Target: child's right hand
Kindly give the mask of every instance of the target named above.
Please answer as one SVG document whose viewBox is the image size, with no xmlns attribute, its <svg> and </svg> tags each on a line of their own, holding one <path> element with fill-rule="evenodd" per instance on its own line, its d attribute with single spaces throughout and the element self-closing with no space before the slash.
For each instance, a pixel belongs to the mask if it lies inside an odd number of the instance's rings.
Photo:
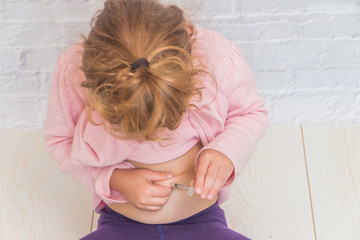
<svg viewBox="0 0 360 240">
<path fill-rule="evenodd" d="M 154 182 L 164 180 L 170 179 L 174 176 L 170 173 L 153 171 L 148 169 L 115 169 L 111 177 L 110 182 L 110 188 L 123 194 L 132 205 L 141 210 L 150 211 L 157 211 L 161 209 L 167 202 L 174 187 L 168 186 L 164 186 L 158 185 Z"/>
</svg>

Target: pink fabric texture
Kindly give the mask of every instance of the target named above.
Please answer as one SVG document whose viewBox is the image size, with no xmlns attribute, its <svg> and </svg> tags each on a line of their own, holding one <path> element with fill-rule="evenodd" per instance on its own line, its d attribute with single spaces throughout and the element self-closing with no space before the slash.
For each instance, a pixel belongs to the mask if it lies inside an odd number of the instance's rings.
<svg viewBox="0 0 360 240">
<path fill-rule="evenodd" d="M 200 54 L 204 63 L 212 70 L 218 86 L 217 93 L 213 80 L 207 75 L 202 75 L 203 97 L 200 102 L 193 98 L 192 103 L 198 106 L 202 111 L 192 108 L 188 110 L 179 128 L 171 132 L 173 139 L 169 141 L 159 143 L 151 142 L 122 141 L 108 134 L 102 126 L 95 126 L 87 120 L 84 109 L 84 105 L 88 90 L 79 85 L 85 80 L 84 74 L 80 69 L 83 49 L 81 43 L 76 44 L 60 55 L 57 61 L 49 93 L 47 119 L 44 134 L 46 148 L 53 158 L 59 165 L 62 171 L 81 181 L 93 193 L 94 207 L 97 213 L 107 204 L 128 201 L 121 193 L 111 190 L 109 186 L 110 177 L 114 169 L 129 169 L 135 166 L 123 160 L 129 159 L 148 164 L 165 162 L 180 156 L 186 152 L 200 140 L 204 146 L 197 156 L 206 149 L 214 149 L 226 155 L 233 162 L 235 171 L 224 187 L 219 193 L 219 204 L 223 202 L 229 197 L 232 181 L 243 170 L 269 126 L 268 111 L 265 107 L 265 99 L 258 94 L 254 75 L 239 49 L 232 42 L 216 32 L 196 26 L 193 37 L 197 38 L 193 46 L 193 56 Z M 94 119 L 101 121 L 101 116 L 95 112 Z"/>
</svg>

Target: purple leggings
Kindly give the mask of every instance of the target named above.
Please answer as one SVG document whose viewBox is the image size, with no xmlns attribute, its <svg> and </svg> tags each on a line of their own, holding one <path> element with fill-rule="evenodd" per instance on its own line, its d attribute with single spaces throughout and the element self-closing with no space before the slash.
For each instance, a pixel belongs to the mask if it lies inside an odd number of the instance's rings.
<svg viewBox="0 0 360 240">
<path fill-rule="evenodd" d="M 223 210 L 222 210 L 216 202 L 214 205 L 188 218 L 175 222 L 167 224 L 145 224 L 135 221 L 124 216 L 113 210 L 106 205 L 100 214 L 97 230 L 82 238 L 79 240 L 248 240 L 250 239 L 228 228 Z"/>
</svg>

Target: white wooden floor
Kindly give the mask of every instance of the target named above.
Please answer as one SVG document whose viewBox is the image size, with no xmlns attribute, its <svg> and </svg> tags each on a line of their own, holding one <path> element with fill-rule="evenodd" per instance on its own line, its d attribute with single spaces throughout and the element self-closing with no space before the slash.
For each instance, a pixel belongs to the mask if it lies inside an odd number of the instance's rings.
<svg viewBox="0 0 360 240">
<path fill-rule="evenodd" d="M 254 240 L 340 240 L 360 240 L 360 127 L 308 126 L 286 125 L 284 126 L 272 126 L 260 143 L 251 161 L 236 181 L 231 199 L 221 206 L 225 209 L 229 227 Z M 96 228 L 97 214 L 93 214 L 91 195 L 81 184 L 60 172 L 57 166 L 44 151 L 41 131 L 34 132 L 3 132 L 0 139 L 0 240 L 7 240 L 50 240 L 78 239 Z"/>
</svg>

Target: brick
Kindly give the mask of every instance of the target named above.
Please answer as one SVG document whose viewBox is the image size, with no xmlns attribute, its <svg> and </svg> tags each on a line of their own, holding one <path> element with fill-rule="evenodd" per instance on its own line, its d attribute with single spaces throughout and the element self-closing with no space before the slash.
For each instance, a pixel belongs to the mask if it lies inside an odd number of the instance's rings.
<svg viewBox="0 0 360 240">
<path fill-rule="evenodd" d="M 293 89 L 294 81 L 294 75 L 293 71 L 265 71 L 263 72 L 255 72 L 255 74 L 257 81 L 258 89 L 261 90 L 282 90 Z"/>
<path fill-rule="evenodd" d="M 22 62 L 21 59 L 21 55 L 19 49 L 4 48 L 0 48 L 0 68 L 1 72 L 11 72 L 18 71 Z"/>
<path fill-rule="evenodd" d="M 60 53 L 59 49 L 55 49 L 52 47 L 45 47 L 43 48 L 28 48 L 23 50 L 21 54 L 21 57 L 22 63 L 19 70 L 24 71 L 45 71 L 50 72 L 54 71 L 54 68 L 56 60 Z"/>
<path fill-rule="evenodd" d="M 344 91 L 338 90 L 333 92 L 332 93 L 332 97 L 337 99 L 334 104 L 334 115 L 336 116 L 353 115 L 360 114 L 360 102 L 358 98 L 359 91 Z"/>
<path fill-rule="evenodd" d="M 355 89 L 360 87 L 360 68 L 333 68 L 329 69 L 310 69 L 298 70 L 294 71 L 294 86 L 296 89 L 300 88 L 304 89 L 325 88 L 323 87 L 334 88 Z"/>
<path fill-rule="evenodd" d="M 38 115 L 41 109 L 40 101 L 38 97 L 30 96 L 25 96 L 22 94 L 17 95 L 10 95 L 12 96 L 4 95 L 0 95 L 0 119 L 5 122 L 27 123 L 33 123 L 38 121 Z"/>
<path fill-rule="evenodd" d="M 90 20 L 97 10 L 101 9 L 103 5 L 102 1 L 83 1 L 79 0 L 75 1 L 55 1 L 47 1 L 7 1 L 3 3 L 3 6 L 0 10 L 0 21 L 7 22 L 16 22 L 49 21 L 79 21 Z"/>
<path fill-rule="evenodd" d="M 310 1 L 308 0 L 294 0 L 290 1 L 286 0 L 274 0 L 270 1 L 266 0 L 253 0 L 251 1 L 244 1 L 244 5 L 243 10 L 245 14 L 258 13 L 263 13 L 270 12 L 274 13 L 281 12 L 294 12 L 299 11 L 301 12 L 306 11 L 308 5 Z"/>
<path fill-rule="evenodd" d="M 319 66 L 320 56 L 317 47 L 312 44 L 305 42 L 300 43 L 296 40 L 285 40 L 283 41 L 273 41 L 269 42 L 265 41 L 251 42 L 244 42 L 240 41 L 238 44 L 243 51 L 244 55 L 247 56 L 247 59 L 255 71 L 273 71 L 271 70 L 279 71 L 283 71 L 288 69 L 303 68 L 314 66 Z"/>
<path fill-rule="evenodd" d="M 341 116 L 350 112 L 354 114 L 360 114 L 359 105 L 349 101 L 353 100 L 354 94 L 350 96 L 346 93 L 339 91 L 299 91 L 298 91 L 287 94 L 281 94 L 271 98 L 268 104 L 270 105 L 272 116 L 276 116 L 278 122 L 291 122 L 307 124 L 334 124 L 336 119 Z M 289 99 L 291 99 L 291 104 L 288 104 Z M 340 120 L 336 123 L 339 124 Z"/>
<path fill-rule="evenodd" d="M 193 16 L 194 14 L 198 17 L 211 17 L 224 15 L 235 14 L 238 12 L 237 3 L 239 1 L 233 0 L 223 0 L 220 2 L 217 0 L 181 0 L 182 1 L 176 0 L 164 0 L 160 2 L 167 4 L 173 4 L 178 6 L 184 10 L 186 14 Z"/>
<path fill-rule="evenodd" d="M 232 23 L 228 23 L 229 20 L 223 23 L 214 22 L 208 25 L 213 30 L 214 30 L 225 36 L 229 39 L 235 41 L 255 41 L 264 40 L 287 39 L 297 35 L 298 29 L 297 25 L 295 21 L 283 20 L 266 22 L 250 23 L 244 23 L 238 22 L 242 20 L 235 18 Z"/>
<path fill-rule="evenodd" d="M 243 9 L 243 13 L 246 14 L 272 13 L 278 13 L 287 12 L 291 13 L 296 12 L 302 12 L 302 13 L 311 11 L 322 12 L 326 12 L 333 11 L 331 12 L 347 11 L 354 8 L 358 7 L 354 1 L 355 0 L 318 0 L 314 1 L 308 0 L 294 0 L 290 1 L 286 0 L 274 0 L 270 1 L 264 0 L 253 0 L 251 1 L 244 1 Z"/>
<path fill-rule="evenodd" d="M 308 9 L 310 10 L 323 11 L 338 11 L 336 12 L 343 11 L 348 11 L 349 9 L 356 8 L 357 6 L 355 1 L 353 0 L 317 0 L 315 1 L 309 1 L 308 5 Z"/>
<path fill-rule="evenodd" d="M 79 34 L 87 34 L 89 30 L 90 26 L 88 22 L 40 22 L 18 23 L 6 23 L 2 22 L 4 23 L 0 23 L 0 35 L 2 36 L 0 39 L 0 46 L 6 47 L 7 46 L 11 47 L 34 46 L 40 46 L 53 45 L 57 43 L 61 43 L 61 44 L 74 42 L 80 40 Z"/>
<path fill-rule="evenodd" d="M 338 40 L 328 41 L 326 40 L 297 39 L 293 40 L 261 41 L 251 42 L 239 41 L 238 44 L 243 51 L 248 60 L 256 71 L 285 70 L 289 69 L 320 68 L 347 67 L 360 67 L 360 59 L 357 52 L 353 50 L 358 48 L 359 42 L 352 40 Z"/>
<path fill-rule="evenodd" d="M 299 24 L 299 33 L 302 37 L 307 38 L 331 38 L 329 39 L 338 38 L 360 38 L 360 29 L 359 24 L 360 18 L 359 13 L 338 13 L 336 14 L 328 14 L 312 15 L 308 17 L 305 21 Z"/>
<path fill-rule="evenodd" d="M 49 88 L 49 84 L 52 74 L 51 72 L 16 72 L 16 73 L 5 75 L 7 76 L 0 76 L 0 83 L 2 87 L 0 89 L 0 94 L 36 94 L 47 93 Z"/>
</svg>

